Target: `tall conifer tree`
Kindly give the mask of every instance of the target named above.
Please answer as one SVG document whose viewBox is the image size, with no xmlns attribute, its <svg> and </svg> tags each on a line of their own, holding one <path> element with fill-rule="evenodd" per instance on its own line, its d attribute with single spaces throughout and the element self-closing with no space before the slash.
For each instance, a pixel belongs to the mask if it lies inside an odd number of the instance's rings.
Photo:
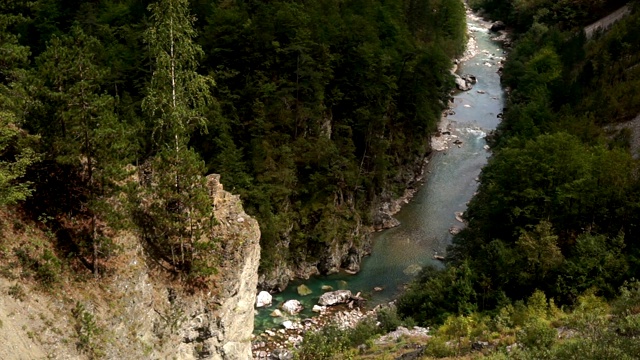
<svg viewBox="0 0 640 360">
<path fill-rule="evenodd" d="M 52 114 L 60 126 L 47 129 L 49 140 L 53 147 L 51 153 L 59 163 L 75 166 L 82 169 L 82 176 L 88 191 L 88 196 L 84 205 L 88 210 L 90 221 L 87 244 L 91 249 L 94 274 L 98 274 L 98 260 L 100 256 L 103 236 L 97 223 L 99 217 L 107 217 L 112 207 L 104 203 L 111 195 L 110 190 L 123 174 L 123 161 L 126 157 L 127 147 L 124 125 L 119 122 L 114 111 L 114 98 L 101 90 L 101 84 L 107 74 L 107 70 L 99 65 L 97 54 L 103 49 L 97 39 L 86 34 L 79 26 L 74 25 L 69 34 L 59 37 L 54 35 L 48 44 L 46 50 L 38 57 L 40 77 L 45 83 L 45 97 L 51 106 Z"/>
<path fill-rule="evenodd" d="M 153 122 L 153 135 L 157 153 L 152 161 L 153 183 L 150 189 L 154 200 L 146 210 L 154 225 L 151 232 L 145 231 L 148 239 L 172 265 L 175 269 L 190 276 L 206 275 L 213 269 L 210 255 L 203 249 L 210 249 L 211 235 L 207 236 L 207 231 L 213 220 L 212 207 L 203 175 L 205 171 L 204 163 L 189 145 L 190 136 L 196 128 L 205 131 L 205 119 L 203 113 L 211 98 L 212 79 L 197 73 L 198 60 L 203 54 L 201 48 L 194 41 L 195 31 L 193 27 L 194 17 L 190 15 L 187 0 L 159 0 L 148 8 L 151 13 L 151 25 L 145 33 L 145 40 L 148 45 L 150 59 L 152 63 L 152 74 L 142 106 Z"/>
</svg>

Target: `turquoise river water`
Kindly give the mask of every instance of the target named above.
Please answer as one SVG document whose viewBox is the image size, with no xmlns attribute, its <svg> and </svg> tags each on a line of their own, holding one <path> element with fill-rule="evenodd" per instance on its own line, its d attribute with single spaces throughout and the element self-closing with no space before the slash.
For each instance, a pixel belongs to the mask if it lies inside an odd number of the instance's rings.
<svg viewBox="0 0 640 360">
<path fill-rule="evenodd" d="M 423 266 L 430 264 L 441 266 L 440 262 L 433 259 L 434 253 L 444 254 L 452 238 L 448 228 L 462 225 L 455 218 L 455 212 L 463 212 L 477 188 L 477 178 L 490 153 L 485 148 L 485 134 L 496 127 L 499 121 L 497 116 L 503 109 L 503 92 L 497 72 L 500 58 L 504 56 L 501 44 L 490 39 L 496 35 L 488 32 L 489 23 L 468 14 L 468 28 L 476 42 L 471 48 L 475 54 L 459 64 L 457 74 L 474 74 L 478 81 L 470 91 L 455 93 L 452 109 L 456 114 L 447 117 L 452 134 L 463 142 L 461 147 L 451 144 L 449 149 L 435 154 L 428 165 L 424 183 L 410 202 L 395 216 L 401 222 L 400 226 L 373 234 L 373 253 L 363 261 L 360 272 L 355 275 L 341 273 L 328 276 L 319 276 L 303 281 L 293 281 L 284 292 L 274 295 L 273 305 L 258 310 L 255 320 L 255 332 L 259 333 L 282 323 L 287 318 L 272 318 L 269 314 L 283 302 L 290 299 L 299 299 L 306 309 L 297 317 L 314 316 L 310 309 L 317 303 L 323 285 L 329 285 L 336 289 L 348 289 L 355 293 L 362 292 L 371 307 L 392 300 Z M 299 297 L 295 288 L 303 282 L 314 292 L 310 295 Z M 374 292 L 373 287 L 382 287 L 382 291 Z"/>
</svg>

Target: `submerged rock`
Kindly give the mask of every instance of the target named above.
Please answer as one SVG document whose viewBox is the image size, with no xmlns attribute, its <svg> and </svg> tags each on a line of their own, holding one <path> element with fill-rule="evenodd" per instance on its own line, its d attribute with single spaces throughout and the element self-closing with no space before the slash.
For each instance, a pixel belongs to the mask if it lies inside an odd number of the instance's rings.
<svg viewBox="0 0 640 360">
<path fill-rule="evenodd" d="M 411 276 L 416 275 L 422 270 L 422 267 L 421 266 L 416 264 L 411 264 L 413 265 L 409 265 L 403 272 L 404 274 L 409 275 Z"/>
<path fill-rule="evenodd" d="M 303 284 L 302 284 L 297 287 L 297 291 L 300 296 L 306 296 L 312 294 L 312 290 L 310 288 Z"/>
<path fill-rule="evenodd" d="M 322 285 L 321 290 L 326 292 L 327 291 L 332 291 L 333 289 L 333 287 L 329 285 Z"/>
<path fill-rule="evenodd" d="M 338 291 L 328 292 L 323 294 L 320 298 L 318 304 L 324 306 L 330 306 L 347 303 L 351 299 L 352 295 L 351 290 L 336 290 Z"/>
</svg>

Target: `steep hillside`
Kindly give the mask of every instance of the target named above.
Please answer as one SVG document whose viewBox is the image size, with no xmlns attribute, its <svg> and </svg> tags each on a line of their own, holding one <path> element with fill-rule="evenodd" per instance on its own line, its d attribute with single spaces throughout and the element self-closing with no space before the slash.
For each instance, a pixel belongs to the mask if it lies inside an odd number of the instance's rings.
<svg viewBox="0 0 640 360">
<path fill-rule="evenodd" d="M 215 359 L 247 359 L 251 357 L 251 334 L 253 330 L 253 309 L 260 253 L 258 223 L 245 213 L 238 197 L 223 190 L 218 176 L 212 175 L 206 179 L 217 223 L 211 233 L 218 240 L 220 264 L 214 285 L 205 292 L 189 288 L 161 268 L 161 264 L 144 249 L 148 246 L 137 237 L 129 233 L 119 234 L 112 239 L 117 252 L 108 260 L 107 273 L 96 279 L 85 270 L 74 271 L 72 262 L 57 255 L 51 241 L 53 234 L 46 231 L 46 224 L 21 221 L 14 213 L 4 212 L 2 218 L 0 297 L 0 359 L 84 359 L 95 358 L 118 359 L 139 359 L 160 358 L 193 359 L 204 357 Z"/>
</svg>

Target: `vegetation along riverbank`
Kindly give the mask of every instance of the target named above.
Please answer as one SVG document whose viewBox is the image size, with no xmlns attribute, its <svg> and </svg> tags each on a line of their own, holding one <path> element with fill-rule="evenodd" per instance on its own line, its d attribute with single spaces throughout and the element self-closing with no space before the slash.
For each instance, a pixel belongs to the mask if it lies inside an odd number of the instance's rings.
<svg viewBox="0 0 640 360">
<path fill-rule="evenodd" d="M 410 324 L 430 326 L 430 340 L 408 336 L 390 345 L 368 343 L 361 349 L 344 342 L 330 342 L 331 337 L 313 343 L 323 349 L 335 349 L 328 358 L 371 358 L 387 356 L 406 358 L 574 359 L 637 358 L 639 325 L 638 245 L 638 167 L 634 120 L 640 111 L 637 87 L 640 38 L 637 32 L 639 15 L 637 3 L 614 2 L 570 4 L 562 2 L 517 3 L 498 1 L 472 1 L 471 6 L 512 29 L 514 41 L 503 70 L 503 83 L 510 92 L 500 127 L 489 137 L 494 154 L 480 176 L 480 186 L 464 217 L 469 225 L 455 236 L 446 256 L 447 264 L 444 270 L 425 269 L 396 304 L 399 316 Z M 585 28 L 625 5 L 631 10 L 587 38 Z"/>
</svg>

